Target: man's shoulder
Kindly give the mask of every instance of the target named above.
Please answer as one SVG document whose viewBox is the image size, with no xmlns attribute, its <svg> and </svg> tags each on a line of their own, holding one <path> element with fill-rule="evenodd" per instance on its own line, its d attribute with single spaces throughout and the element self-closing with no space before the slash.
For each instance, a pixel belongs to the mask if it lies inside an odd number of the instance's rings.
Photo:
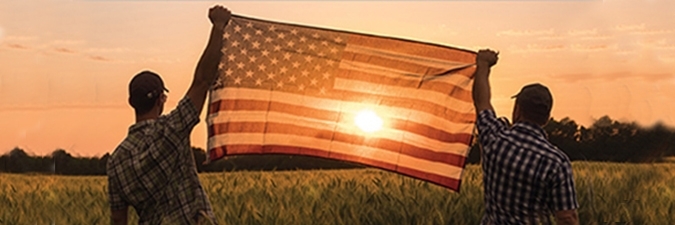
<svg viewBox="0 0 675 225">
<path fill-rule="evenodd" d="M 541 147 L 540 151 L 541 155 L 545 157 L 547 162 L 551 164 L 554 164 L 558 166 L 562 166 L 568 164 L 570 164 L 570 160 L 566 153 L 565 153 L 560 149 L 549 141 L 545 139 L 545 142 Z"/>
</svg>

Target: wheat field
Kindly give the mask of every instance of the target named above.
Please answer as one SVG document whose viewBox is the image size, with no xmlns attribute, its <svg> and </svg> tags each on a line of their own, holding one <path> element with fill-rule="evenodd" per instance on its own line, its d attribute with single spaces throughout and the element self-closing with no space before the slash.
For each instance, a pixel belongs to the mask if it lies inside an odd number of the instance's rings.
<svg viewBox="0 0 675 225">
<path fill-rule="evenodd" d="M 201 174 L 200 177 L 214 208 L 219 224 L 431 224 L 478 224 L 483 210 L 482 177 L 479 165 L 469 165 L 464 172 L 460 194 L 437 186 L 393 173 L 374 169 L 266 172 L 230 172 Z M 580 205 L 579 213 L 581 224 L 660 224 L 667 225 L 675 222 L 675 164 L 626 164 L 587 162 L 574 162 L 573 166 Z M 69 176 L 0 174 L 0 224 L 110 224 L 106 192 L 106 178 L 102 176 L 80 177 Z M 135 213 L 131 213 L 133 222 L 137 221 Z"/>
</svg>

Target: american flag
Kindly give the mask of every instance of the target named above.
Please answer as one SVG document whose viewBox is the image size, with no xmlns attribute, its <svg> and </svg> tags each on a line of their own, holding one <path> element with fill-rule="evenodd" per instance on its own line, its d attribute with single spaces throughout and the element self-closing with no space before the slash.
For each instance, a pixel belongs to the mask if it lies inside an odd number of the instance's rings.
<svg viewBox="0 0 675 225">
<path fill-rule="evenodd" d="M 208 161 L 214 161 L 227 155 L 248 154 L 294 154 L 321 157 L 359 163 L 395 172 L 438 184 L 457 191 L 471 140 L 475 117 L 471 96 L 474 52 L 443 46 L 406 40 L 274 22 L 237 16 L 233 17 L 223 33 L 224 43 L 218 78 L 211 91 L 207 120 L 208 126 Z M 364 123 L 376 123 L 374 128 L 358 129 Z M 360 115 L 366 115 L 364 122 L 357 122 Z"/>
</svg>

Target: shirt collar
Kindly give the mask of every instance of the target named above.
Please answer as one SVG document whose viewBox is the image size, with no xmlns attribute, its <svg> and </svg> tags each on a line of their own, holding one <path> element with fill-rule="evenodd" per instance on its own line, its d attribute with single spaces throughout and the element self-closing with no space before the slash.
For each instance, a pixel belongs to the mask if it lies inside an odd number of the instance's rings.
<svg viewBox="0 0 675 225">
<path fill-rule="evenodd" d="M 525 121 L 523 122 L 517 122 L 514 124 L 512 129 L 516 130 L 520 132 L 527 133 L 532 135 L 541 137 L 544 139 L 548 139 L 547 133 L 545 131 L 541 126 Z"/>
<path fill-rule="evenodd" d="M 157 120 L 154 119 L 148 119 L 150 120 L 146 120 L 139 122 L 138 122 L 130 126 L 129 129 L 128 133 L 130 134 L 138 132 L 142 130 L 148 126 L 152 124 Z"/>
</svg>

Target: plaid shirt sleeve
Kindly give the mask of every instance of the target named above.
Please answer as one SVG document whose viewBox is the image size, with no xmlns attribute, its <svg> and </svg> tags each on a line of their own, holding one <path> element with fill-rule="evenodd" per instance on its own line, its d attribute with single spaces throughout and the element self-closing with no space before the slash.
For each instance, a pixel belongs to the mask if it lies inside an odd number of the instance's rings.
<svg viewBox="0 0 675 225">
<path fill-rule="evenodd" d="M 119 183 L 114 180 L 113 176 L 108 176 L 108 194 L 110 206 L 112 211 L 120 210 L 124 210 L 128 208 L 128 203 L 122 199 L 121 194 L 122 191 L 120 185 L 119 187 Z"/>
<path fill-rule="evenodd" d="M 551 177 L 553 178 L 550 182 L 551 186 L 550 201 L 550 209 L 555 211 L 576 209 L 579 207 L 575 190 L 572 168 L 570 162 L 566 161 L 559 167 L 553 173 Z"/>
<path fill-rule="evenodd" d="M 146 177 L 153 177 L 153 179 L 159 179 L 165 175 L 166 171 L 171 171 L 182 156 L 186 156 L 190 154 L 189 142 L 185 142 L 188 138 L 194 126 L 198 124 L 199 120 L 199 116 L 196 109 L 191 101 L 186 95 L 179 103 L 176 108 L 167 115 L 163 116 L 158 119 L 158 123 L 161 124 L 161 131 L 164 135 L 157 136 L 158 140 L 153 140 L 157 143 L 161 143 L 162 147 L 155 148 L 149 151 L 150 154 L 153 159 L 152 163 L 147 163 Z M 189 146 L 186 148 L 181 148 L 181 146 Z M 148 175 L 156 174 L 152 176 Z"/>
<path fill-rule="evenodd" d="M 495 114 L 496 113 L 492 110 L 487 109 L 479 112 L 477 122 L 476 120 L 479 136 L 479 140 L 481 145 L 485 146 L 489 145 L 496 140 L 497 136 L 499 132 L 508 128 L 508 124 L 503 121 L 498 119 Z M 484 148 L 483 151 L 489 151 L 491 148 Z"/>
<path fill-rule="evenodd" d="M 199 115 L 197 112 L 197 110 L 192 102 L 186 95 L 179 103 L 176 108 L 167 115 L 164 118 L 169 129 L 179 135 L 189 135 L 193 127 L 199 123 Z"/>
</svg>

